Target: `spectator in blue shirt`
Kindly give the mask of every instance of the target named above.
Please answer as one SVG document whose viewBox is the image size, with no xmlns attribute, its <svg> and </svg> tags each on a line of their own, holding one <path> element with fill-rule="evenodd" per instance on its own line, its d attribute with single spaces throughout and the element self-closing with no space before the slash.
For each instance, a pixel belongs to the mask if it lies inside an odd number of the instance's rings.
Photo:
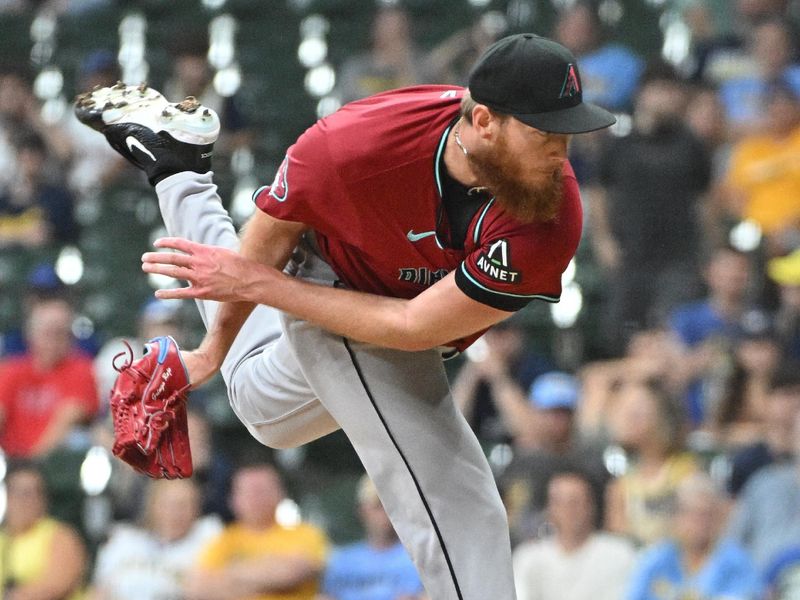
<svg viewBox="0 0 800 600">
<path fill-rule="evenodd" d="M 707 297 L 702 300 L 678 307 L 671 316 L 670 321 L 671 328 L 686 348 L 696 348 L 715 335 L 729 336 L 734 333 L 745 308 L 746 293 L 750 280 L 749 275 L 750 267 L 747 255 L 731 247 L 724 246 L 715 250 L 709 259 L 704 272 L 708 293 Z"/>
<path fill-rule="evenodd" d="M 329 560 L 322 584 L 323 600 L 422 600 L 423 587 L 414 565 L 400 541 L 383 507 L 372 482 L 365 476 L 360 482 L 357 497 L 359 515 L 366 531 L 366 540 L 335 550 Z"/>
<path fill-rule="evenodd" d="M 794 42 L 796 35 L 791 24 L 781 17 L 773 17 L 758 24 L 752 29 L 749 46 L 753 67 L 750 72 L 729 80 L 722 84 L 719 91 L 720 97 L 725 107 L 729 121 L 737 132 L 743 133 L 758 128 L 761 124 L 763 99 L 771 83 L 779 79 L 788 83 L 796 92 L 800 93 L 800 65 L 796 61 Z"/>
<path fill-rule="evenodd" d="M 652 547 L 644 553 L 632 579 L 627 600 L 672 600 L 682 598 L 696 598 L 706 600 L 754 600 L 761 595 L 761 583 L 757 569 L 745 550 L 732 541 L 720 540 L 719 534 L 724 513 L 724 497 L 707 475 L 698 474 L 684 481 L 678 489 L 678 506 L 674 521 L 674 537 Z"/>
<path fill-rule="evenodd" d="M 800 538 L 800 415 L 796 414 L 793 423 L 794 459 L 790 462 L 776 463 L 762 468 L 749 479 L 737 498 L 737 503 L 727 526 L 726 535 L 747 549 L 760 569 L 766 569 L 774 559 L 776 555 L 788 546 L 795 545 Z"/>
<path fill-rule="evenodd" d="M 685 376 L 690 383 L 686 399 L 687 412 L 693 425 L 700 425 L 706 416 L 702 382 L 708 375 L 723 354 L 729 352 L 734 337 L 737 333 L 739 324 L 747 306 L 747 294 L 750 283 L 750 265 L 747 255 L 730 247 L 720 247 L 713 252 L 703 272 L 709 293 L 704 299 L 679 306 L 669 317 L 669 327 L 682 347 L 687 369 Z"/>
</svg>

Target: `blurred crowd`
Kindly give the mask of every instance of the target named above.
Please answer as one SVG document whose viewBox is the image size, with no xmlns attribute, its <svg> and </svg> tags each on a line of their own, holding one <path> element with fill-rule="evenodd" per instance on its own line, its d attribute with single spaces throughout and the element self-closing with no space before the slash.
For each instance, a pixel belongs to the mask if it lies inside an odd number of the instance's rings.
<svg viewBox="0 0 800 600">
<path fill-rule="evenodd" d="M 579 60 L 584 98 L 618 114 L 613 129 L 573 139 L 570 157 L 581 185 L 586 227 L 574 277 L 597 290 L 574 321 L 567 325 L 532 328 L 525 311 L 491 330 L 451 366 L 453 396 L 487 452 L 509 513 L 519 600 L 633 600 L 790 599 L 800 597 L 800 33 L 800 3 L 784 0 L 687 0 L 663 3 L 684 31 L 685 51 L 677 57 L 658 44 L 648 55 L 618 41 L 606 2 L 555 2 L 557 18 L 548 34 L 572 50 Z M 294 491 L 309 487 L 295 454 L 241 453 L 215 430 L 213 391 L 193 395 L 189 419 L 196 475 L 190 481 L 148 481 L 107 457 L 113 434 L 105 400 L 115 377 L 111 358 L 123 348 L 119 337 L 79 328 L 82 299 L 49 259 L 26 272 L 19 302 L 23 318 L 0 335 L 0 446 L 6 458 L 4 519 L 0 541 L 0 580 L 3 600 L 95 598 L 99 600 L 423 600 L 425 592 L 368 479 L 350 485 L 347 504 L 362 540 L 342 545 L 334 523 L 290 501 Z M 44 118 L 33 68 L 0 60 L 0 258 L 35 251 L 48 258 L 81 241 L 81 202 L 138 175 L 68 111 L 56 120 Z M 487 10 L 468 28 L 425 48 L 415 38 L 414 14 L 399 3 L 377 5 L 366 48 L 340 61 L 334 93 L 340 102 L 415 83 L 465 84 L 471 64 L 491 42 L 514 29 L 501 11 Z M 164 80 L 152 82 L 174 100 L 190 93 L 221 112 L 225 134 L 220 143 L 222 162 L 262 137 L 236 95 L 221 95 L 215 87 L 204 35 L 175 35 Z M 155 335 L 170 334 L 183 343 L 197 338 L 182 302 L 146 301 L 124 339 L 136 348 Z M 101 48 L 84 56 L 75 71 L 77 91 L 115 83 L 121 76 L 115 48 Z M 56 11 L 89 11 L 105 2 L 0 2 L 0 18 L 46 4 Z M 79 498 L 63 492 L 81 486 Z"/>
</svg>

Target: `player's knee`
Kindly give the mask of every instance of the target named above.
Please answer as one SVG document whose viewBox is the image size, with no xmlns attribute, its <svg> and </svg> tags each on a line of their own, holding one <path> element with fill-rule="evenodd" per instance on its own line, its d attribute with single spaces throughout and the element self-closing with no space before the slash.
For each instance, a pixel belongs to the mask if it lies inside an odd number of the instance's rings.
<svg viewBox="0 0 800 600">
<path fill-rule="evenodd" d="M 231 399 L 231 406 L 241 421 L 255 438 L 264 445 L 274 449 L 286 449 L 298 447 L 333 432 L 339 428 L 338 424 L 327 414 L 321 406 L 309 403 L 308 410 L 292 411 L 285 415 L 270 415 L 266 420 L 264 415 L 255 415 L 245 407 Z"/>
<path fill-rule="evenodd" d="M 248 418 L 246 412 L 242 412 L 241 407 L 237 407 L 232 401 L 231 405 L 242 423 L 243 423 L 254 438 L 267 447 L 275 449 L 287 449 L 297 447 L 301 445 L 306 441 L 294 427 L 289 427 L 287 423 L 282 419 L 267 422 Z"/>
<path fill-rule="evenodd" d="M 305 443 L 304 439 L 295 432 L 286 431 L 286 428 L 274 425 L 257 425 L 255 429 L 254 435 L 261 443 L 268 447 L 279 450 L 295 448 Z"/>
<path fill-rule="evenodd" d="M 339 425 L 319 406 L 314 410 L 307 411 L 303 414 L 296 415 L 291 419 L 281 420 L 267 424 L 261 424 L 255 427 L 254 436 L 264 444 L 275 449 L 287 449 L 301 446 L 333 432 L 339 429 Z"/>
</svg>

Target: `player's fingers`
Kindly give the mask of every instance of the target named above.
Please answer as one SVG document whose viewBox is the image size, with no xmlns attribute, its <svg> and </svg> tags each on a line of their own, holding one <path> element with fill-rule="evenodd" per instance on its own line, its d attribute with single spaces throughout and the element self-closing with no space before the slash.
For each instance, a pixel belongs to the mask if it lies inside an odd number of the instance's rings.
<svg viewBox="0 0 800 600">
<path fill-rule="evenodd" d="M 172 252 L 147 252 L 142 255 L 141 259 L 143 263 L 169 264 L 186 267 L 191 267 L 192 263 L 192 259 L 190 255 Z"/>
<path fill-rule="evenodd" d="M 188 254 L 192 254 L 199 249 L 203 247 L 203 245 L 183 238 L 174 237 L 158 238 L 154 243 L 154 246 L 158 248 L 169 248 L 181 251 Z"/>
<path fill-rule="evenodd" d="M 197 297 L 197 289 L 190 286 L 190 287 L 162 289 L 156 291 L 155 294 L 156 298 L 163 299 L 192 299 Z"/>
<path fill-rule="evenodd" d="M 147 273 L 163 275 L 177 279 L 189 280 L 193 278 L 193 272 L 190 268 L 168 264 L 163 264 L 146 262 L 142 264 L 142 270 Z"/>
</svg>

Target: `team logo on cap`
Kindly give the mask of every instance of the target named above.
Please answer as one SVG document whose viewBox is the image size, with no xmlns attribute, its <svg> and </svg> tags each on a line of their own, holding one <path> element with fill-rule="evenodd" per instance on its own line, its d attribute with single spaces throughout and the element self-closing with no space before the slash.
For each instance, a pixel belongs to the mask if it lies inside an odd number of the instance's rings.
<svg viewBox="0 0 800 600">
<path fill-rule="evenodd" d="M 577 75 L 574 65 L 570 62 L 567 67 L 567 71 L 561 90 L 559 98 L 572 97 L 581 92 L 580 84 Z"/>
</svg>

